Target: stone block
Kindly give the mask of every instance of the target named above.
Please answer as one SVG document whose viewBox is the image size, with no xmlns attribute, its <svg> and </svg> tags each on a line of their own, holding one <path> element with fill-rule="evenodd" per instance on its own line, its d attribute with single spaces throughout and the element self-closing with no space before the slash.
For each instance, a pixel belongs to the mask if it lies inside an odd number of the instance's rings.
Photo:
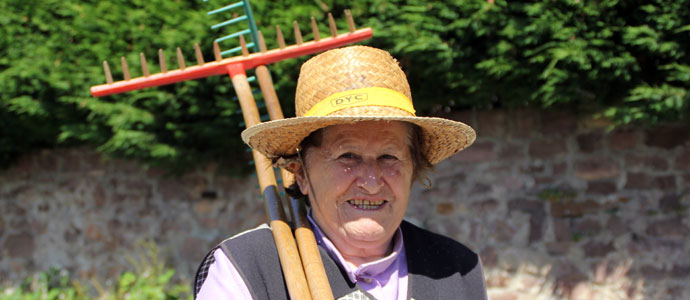
<svg viewBox="0 0 690 300">
<path fill-rule="evenodd" d="M 588 280 L 587 276 L 577 267 L 576 262 L 564 259 L 557 261 L 553 266 L 550 275 L 555 278 L 555 292 L 559 294 L 565 296 L 570 294 L 572 290 L 578 283 L 583 282 Z"/>
<path fill-rule="evenodd" d="M 78 239 L 82 237 L 82 230 L 78 228 L 73 225 L 70 226 L 70 227 L 63 232 L 63 237 L 65 241 L 66 242 L 71 244 L 75 243 Z"/>
<path fill-rule="evenodd" d="M 489 227 L 491 228 L 491 236 L 495 238 L 496 241 L 501 242 L 511 242 L 514 237 L 517 231 L 515 228 L 503 220 L 497 220 L 492 223 Z"/>
<path fill-rule="evenodd" d="M 535 177 L 534 180 L 535 184 L 541 186 L 546 185 L 550 185 L 555 182 L 559 179 L 553 176 L 538 176 L 540 177 Z"/>
<path fill-rule="evenodd" d="M 653 178 L 652 182 L 652 186 L 654 189 L 663 190 L 675 190 L 676 188 L 676 179 L 674 175 L 665 175 L 663 176 L 658 176 Z"/>
<path fill-rule="evenodd" d="M 193 208 L 195 213 L 198 215 L 203 216 L 201 215 L 206 215 L 212 212 L 212 208 L 211 201 L 207 200 L 202 200 L 194 203 Z"/>
<path fill-rule="evenodd" d="M 690 229 L 687 225 L 683 223 L 683 219 L 680 217 L 673 217 L 670 218 L 654 222 L 647 226 L 646 233 L 651 236 L 672 239 L 685 239 L 690 233 Z"/>
<path fill-rule="evenodd" d="M 446 203 L 438 203 L 436 206 L 436 213 L 440 215 L 449 215 L 453 213 L 455 209 L 454 203 L 448 202 L 444 202 Z"/>
<path fill-rule="evenodd" d="M 667 194 L 665 195 L 661 198 L 659 203 L 661 210 L 667 213 L 670 212 L 679 212 L 686 208 L 681 202 L 680 197 L 680 196 L 674 193 L 670 193 L 672 194 Z"/>
<path fill-rule="evenodd" d="M 74 173 L 79 172 L 84 170 L 83 164 L 82 162 L 84 154 L 83 151 L 79 151 L 76 149 L 71 149 L 71 151 L 66 151 L 61 157 L 60 171 L 64 173 Z"/>
<path fill-rule="evenodd" d="M 587 183 L 587 188 L 586 193 L 590 194 L 599 195 L 606 195 L 616 193 L 617 189 L 616 183 L 611 181 L 591 181 Z"/>
<path fill-rule="evenodd" d="M 592 200 L 587 200 L 582 202 L 571 201 L 559 202 L 551 203 L 551 216 L 556 218 L 575 217 L 581 217 L 587 214 L 598 212 L 601 208 L 600 204 Z"/>
<path fill-rule="evenodd" d="M 219 222 L 217 218 L 211 217 L 202 217 L 201 219 L 200 217 L 199 223 L 203 228 L 208 229 L 215 229 L 219 227 Z"/>
<path fill-rule="evenodd" d="M 650 156 L 642 155 L 634 153 L 630 153 L 625 156 L 625 164 L 626 168 L 648 168 L 659 171 L 664 171 L 669 168 L 668 163 L 663 157 L 657 156 Z"/>
<path fill-rule="evenodd" d="M 543 224 L 545 217 L 545 207 L 544 202 L 536 200 L 520 199 L 514 199 L 509 201 L 508 205 L 509 211 L 515 211 L 515 210 L 524 212 L 530 214 L 530 220 L 529 243 L 532 243 L 542 239 L 543 233 Z"/>
<path fill-rule="evenodd" d="M 549 111 L 542 114 L 541 119 L 541 129 L 542 133 L 546 136 L 560 136 L 558 137 L 568 136 L 573 134 L 577 128 L 577 118 L 571 113 L 562 111 L 560 112 Z"/>
<path fill-rule="evenodd" d="M 470 195 L 480 195 L 485 194 L 491 191 L 493 186 L 481 183 L 476 183 L 472 188 L 470 192 Z"/>
<path fill-rule="evenodd" d="M 209 251 L 206 245 L 208 243 L 199 238 L 193 236 L 189 236 L 184 238 L 182 246 L 180 250 L 183 257 L 203 257 L 205 251 Z"/>
<path fill-rule="evenodd" d="M 529 144 L 528 153 L 531 159 L 551 159 L 559 155 L 567 154 L 567 148 L 564 140 L 560 139 L 542 139 L 534 141 Z"/>
<path fill-rule="evenodd" d="M 586 257 L 603 257 L 616 250 L 612 242 L 606 242 L 590 241 L 583 245 L 583 250 Z"/>
<path fill-rule="evenodd" d="M 572 243 L 567 241 L 564 241 L 560 242 L 549 242 L 545 244 L 547 252 L 550 254 L 555 255 L 563 255 L 569 252 L 570 249 L 572 245 Z"/>
<path fill-rule="evenodd" d="M 612 178 L 618 176 L 620 172 L 620 167 L 616 162 L 610 159 L 602 157 L 578 160 L 574 167 L 574 172 L 577 177 L 586 180 L 595 180 Z"/>
<path fill-rule="evenodd" d="M 471 204 L 471 211 L 477 214 L 480 214 L 495 213 L 496 209 L 498 209 L 499 205 L 498 201 L 490 198 L 491 199 L 487 199 L 475 202 Z"/>
<path fill-rule="evenodd" d="M 665 149 L 673 149 L 673 148 L 685 145 L 690 141 L 690 128 L 687 126 L 663 126 L 656 128 L 645 131 L 645 143 L 647 146 Z"/>
<path fill-rule="evenodd" d="M 609 148 L 613 151 L 617 151 L 628 150 L 633 148 L 637 146 L 638 140 L 638 135 L 637 131 L 630 129 L 619 129 L 615 131 L 608 135 L 608 142 Z"/>
<path fill-rule="evenodd" d="M 170 179 L 160 179 L 157 186 L 157 190 L 162 196 L 164 200 L 186 200 L 190 198 L 189 194 L 185 188 L 178 180 Z"/>
<path fill-rule="evenodd" d="M 538 130 L 539 118 L 539 114 L 532 110 L 515 110 L 510 116 L 512 121 L 512 125 L 511 136 L 518 138 L 527 138 L 533 136 Z"/>
<path fill-rule="evenodd" d="M 555 177 L 565 175 L 568 169 L 568 164 L 565 162 L 561 162 L 563 163 L 555 163 L 552 167 L 552 175 Z"/>
<path fill-rule="evenodd" d="M 533 163 L 521 168 L 521 172 L 530 175 L 536 175 L 544 173 L 544 172 L 546 168 L 543 164 L 539 163 Z"/>
<path fill-rule="evenodd" d="M 561 242 L 570 241 L 571 239 L 570 227 L 571 221 L 570 219 L 553 217 L 552 220 L 552 226 L 555 242 Z"/>
<path fill-rule="evenodd" d="M 644 265 L 639 268 L 640 274 L 644 276 L 647 280 L 652 281 L 657 281 L 680 277 L 683 278 L 689 275 L 681 272 L 687 272 L 690 267 L 688 266 L 682 266 L 664 267 L 656 265 Z"/>
<path fill-rule="evenodd" d="M 634 190 L 649 189 L 651 186 L 651 180 L 647 174 L 643 173 L 626 173 L 626 183 L 624 187 L 625 189 Z"/>
<path fill-rule="evenodd" d="M 8 235 L 5 240 L 2 249 L 6 250 L 9 257 L 12 258 L 29 258 L 33 256 L 35 247 L 34 237 L 31 233 L 27 232 L 21 232 L 16 234 Z"/>
<path fill-rule="evenodd" d="M 576 140 L 578 145 L 579 151 L 585 153 L 590 153 L 594 152 L 599 151 L 603 148 L 603 133 L 598 131 L 594 131 L 596 132 L 591 132 L 583 134 L 576 136 Z"/>
<path fill-rule="evenodd" d="M 58 172 L 58 160 L 56 156 L 52 152 L 46 151 L 42 151 L 35 159 L 35 167 L 37 170 L 41 170 L 41 172 Z"/>
<path fill-rule="evenodd" d="M 95 224 L 89 224 L 87 227 L 85 234 L 86 234 L 86 237 L 94 241 L 102 241 L 103 239 L 103 233 L 99 227 Z"/>
<path fill-rule="evenodd" d="M 607 231 L 610 233 L 614 236 L 619 236 L 626 233 L 630 231 L 630 228 L 627 222 L 625 222 L 619 217 L 615 216 L 610 218 L 609 218 L 605 226 Z"/>
<path fill-rule="evenodd" d="M 602 229 L 601 223 L 595 219 L 579 219 L 573 221 L 572 232 L 573 234 L 577 234 L 591 236 L 599 233 Z"/>
<path fill-rule="evenodd" d="M 675 165 L 675 169 L 677 170 L 689 172 L 690 170 L 690 149 L 689 149 L 679 154 L 674 163 Z"/>
<path fill-rule="evenodd" d="M 8 169 L 0 171 L 0 174 L 5 173 L 9 175 L 11 174 L 15 176 L 20 175 L 29 175 L 35 171 L 36 167 L 34 162 L 35 158 L 33 155 L 25 154 L 22 155 L 15 161 L 10 165 Z"/>
<path fill-rule="evenodd" d="M 470 147 L 451 157 L 452 160 L 454 161 L 466 163 L 476 163 L 480 162 L 489 161 L 495 159 L 495 146 L 493 142 L 489 141 L 477 141 Z"/>
<path fill-rule="evenodd" d="M 483 111 L 477 112 L 476 117 L 477 121 L 477 125 L 476 129 L 479 136 L 504 137 L 508 128 L 510 128 L 508 121 L 504 112 L 502 111 L 493 110 L 491 111 Z"/>
<path fill-rule="evenodd" d="M 107 204 L 106 203 L 107 199 L 106 196 L 106 192 L 102 184 L 101 183 L 97 183 L 94 188 L 92 196 L 93 202 L 96 207 L 102 207 Z"/>
<path fill-rule="evenodd" d="M 517 160 L 524 159 L 526 156 L 525 146 L 523 144 L 506 142 L 501 147 L 498 155 L 498 159 L 503 160 Z"/>
</svg>

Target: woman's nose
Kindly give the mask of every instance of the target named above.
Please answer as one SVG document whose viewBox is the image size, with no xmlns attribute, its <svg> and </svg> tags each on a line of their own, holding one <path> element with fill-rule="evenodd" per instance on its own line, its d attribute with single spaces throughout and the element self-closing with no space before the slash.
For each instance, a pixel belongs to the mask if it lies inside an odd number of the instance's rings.
<svg viewBox="0 0 690 300">
<path fill-rule="evenodd" d="M 357 182 L 358 186 L 364 189 L 369 193 L 374 194 L 380 190 L 383 185 L 382 172 L 381 168 L 376 160 L 364 160 L 360 166 L 360 171 L 358 175 Z"/>
</svg>

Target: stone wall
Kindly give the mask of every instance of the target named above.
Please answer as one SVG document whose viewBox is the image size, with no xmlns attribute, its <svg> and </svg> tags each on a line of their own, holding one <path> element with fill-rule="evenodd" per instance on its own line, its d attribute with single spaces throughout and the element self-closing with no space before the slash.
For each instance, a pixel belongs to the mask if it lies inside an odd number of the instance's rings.
<svg viewBox="0 0 690 300">
<path fill-rule="evenodd" d="M 408 210 L 408 219 L 431 230 L 453 237 L 481 253 L 485 271 L 492 300 L 525 299 L 690 299 L 690 139 L 688 125 L 666 125 L 654 129 L 630 128 L 607 132 L 605 122 L 577 119 L 565 113 L 539 113 L 528 111 L 468 112 L 445 116 L 470 123 L 480 136 L 474 146 L 438 165 L 430 177 L 434 187 L 425 189 L 415 185 Z M 90 149 L 76 148 L 45 151 L 26 155 L 14 166 L 0 174 L 0 282 L 16 282 L 28 273 L 54 266 L 65 268 L 82 277 L 111 278 L 123 270 L 132 268 L 127 259 L 140 239 L 152 239 L 158 244 L 166 261 L 177 269 L 182 278 L 189 280 L 206 250 L 225 237 L 264 222 L 265 217 L 255 178 L 234 179 L 219 175 L 212 167 L 175 179 L 126 161 L 104 161 Z"/>
</svg>

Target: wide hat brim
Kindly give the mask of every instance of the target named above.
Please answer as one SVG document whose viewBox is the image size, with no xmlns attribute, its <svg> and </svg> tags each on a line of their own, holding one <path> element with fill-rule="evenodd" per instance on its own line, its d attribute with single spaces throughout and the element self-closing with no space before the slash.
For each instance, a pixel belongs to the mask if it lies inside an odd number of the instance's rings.
<svg viewBox="0 0 690 300">
<path fill-rule="evenodd" d="M 476 138 L 476 133 L 472 128 L 464 123 L 441 118 L 429 117 L 395 116 L 311 116 L 309 117 L 297 117 L 271 121 L 253 126 L 244 130 L 241 135 L 244 142 L 270 159 L 295 155 L 301 141 L 314 131 L 331 125 L 348 124 L 364 121 L 403 121 L 418 125 L 423 131 L 423 143 L 420 148 L 429 162 L 433 165 L 470 146 Z"/>
</svg>

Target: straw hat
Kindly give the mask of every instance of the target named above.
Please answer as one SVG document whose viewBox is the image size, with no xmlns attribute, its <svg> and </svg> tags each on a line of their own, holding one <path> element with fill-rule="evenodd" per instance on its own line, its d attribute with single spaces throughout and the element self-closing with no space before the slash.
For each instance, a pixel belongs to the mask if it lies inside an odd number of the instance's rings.
<svg viewBox="0 0 690 300">
<path fill-rule="evenodd" d="M 354 123 L 360 121 L 375 120 L 406 121 L 420 126 L 423 130 L 423 144 L 421 148 L 429 162 L 433 165 L 471 145 L 475 139 L 475 131 L 469 126 L 463 123 L 440 118 L 424 117 L 417 117 L 412 104 L 410 88 L 405 75 L 394 58 L 387 52 L 379 49 L 362 46 L 354 46 L 327 51 L 314 57 L 302 65 L 295 96 L 296 117 L 268 122 L 252 126 L 243 131 L 241 135 L 244 142 L 270 159 L 295 155 L 300 142 L 314 131 L 332 125 Z"/>
</svg>

